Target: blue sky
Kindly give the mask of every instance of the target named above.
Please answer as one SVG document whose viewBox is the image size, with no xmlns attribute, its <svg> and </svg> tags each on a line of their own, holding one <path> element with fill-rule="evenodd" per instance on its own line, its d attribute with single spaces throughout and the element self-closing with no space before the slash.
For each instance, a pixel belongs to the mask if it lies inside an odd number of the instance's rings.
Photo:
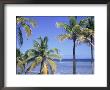
<svg viewBox="0 0 110 90">
<path fill-rule="evenodd" d="M 56 27 L 56 22 L 64 22 L 68 24 L 69 22 L 69 18 L 66 16 L 32 16 L 34 17 L 30 16 L 32 17 L 28 17 L 26 18 L 31 18 L 35 20 L 37 22 L 37 26 L 34 28 L 32 28 L 32 35 L 27 41 L 26 35 L 24 30 L 23 33 L 23 38 L 24 42 L 21 48 L 21 51 L 24 52 L 29 49 L 32 48 L 33 44 L 33 41 L 37 39 L 40 35 L 41 36 L 43 37 L 48 36 L 49 40 L 48 43 L 48 47 L 49 49 L 54 48 L 58 48 L 63 58 L 67 58 L 71 59 L 72 57 L 72 52 L 73 42 L 70 40 L 66 40 L 62 42 L 57 40 L 57 36 L 66 32 L 63 30 L 65 29 L 59 28 Z M 80 44 L 82 45 L 77 45 L 76 48 L 76 58 L 81 59 L 86 59 L 91 58 L 90 52 L 90 48 L 89 46 L 85 44 Z M 85 18 L 86 17 L 80 16 L 77 18 L 78 23 L 81 19 Z M 17 47 L 19 47 L 18 43 L 17 42 Z"/>
</svg>

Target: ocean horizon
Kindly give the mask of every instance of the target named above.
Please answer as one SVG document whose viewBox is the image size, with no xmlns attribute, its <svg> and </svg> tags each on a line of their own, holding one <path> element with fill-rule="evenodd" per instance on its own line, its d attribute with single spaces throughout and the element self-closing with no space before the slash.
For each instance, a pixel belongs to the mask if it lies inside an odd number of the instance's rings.
<svg viewBox="0 0 110 90">
<path fill-rule="evenodd" d="M 57 68 L 55 74 L 73 74 L 73 63 L 72 59 L 62 59 L 61 61 L 56 59 L 54 60 L 57 66 Z M 94 60 L 88 59 L 76 59 L 76 74 L 92 74 L 92 72 L 94 68 L 91 63 L 91 61 L 95 61 Z M 39 72 L 40 70 L 40 64 L 34 68 L 31 73 L 26 73 L 29 74 L 36 74 L 41 72 Z M 30 65 L 26 66 L 29 67 L 29 66 Z"/>
<path fill-rule="evenodd" d="M 75 59 L 76 61 L 83 62 L 90 62 L 95 60 L 93 59 Z M 58 61 L 62 62 L 65 61 L 73 61 L 73 59 L 62 59 L 61 61 L 60 60 L 56 59 L 54 59 L 54 61 Z"/>
</svg>

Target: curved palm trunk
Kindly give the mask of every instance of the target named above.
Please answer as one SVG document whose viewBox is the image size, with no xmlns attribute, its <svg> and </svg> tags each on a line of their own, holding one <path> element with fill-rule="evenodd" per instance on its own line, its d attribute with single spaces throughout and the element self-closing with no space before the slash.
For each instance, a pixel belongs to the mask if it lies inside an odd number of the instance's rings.
<svg viewBox="0 0 110 90">
<path fill-rule="evenodd" d="M 44 64 L 46 58 L 44 57 L 41 63 L 40 74 L 42 74 L 42 72 Z"/>
<path fill-rule="evenodd" d="M 93 58 L 94 60 L 93 53 L 93 46 L 91 44 L 91 59 L 92 71 L 92 75 L 94 72 L 94 63 Z M 93 37 L 91 35 L 91 43 L 93 43 Z"/>
<path fill-rule="evenodd" d="M 44 61 L 43 59 L 41 63 L 40 74 L 42 73 L 42 72 Z"/>
<path fill-rule="evenodd" d="M 91 42 L 91 39 L 90 41 L 87 37 L 87 39 L 92 47 L 94 47 L 94 43 Z"/>
<path fill-rule="evenodd" d="M 73 74 L 76 74 L 76 65 L 75 54 L 75 50 L 76 44 L 75 46 L 76 39 L 73 39 Z"/>
</svg>

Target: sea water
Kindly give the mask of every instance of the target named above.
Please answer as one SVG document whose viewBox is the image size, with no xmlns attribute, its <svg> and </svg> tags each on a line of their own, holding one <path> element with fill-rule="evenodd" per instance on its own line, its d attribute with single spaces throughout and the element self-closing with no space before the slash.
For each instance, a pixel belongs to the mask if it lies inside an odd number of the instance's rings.
<svg viewBox="0 0 110 90">
<path fill-rule="evenodd" d="M 77 59 L 76 62 L 76 74 L 92 74 L 93 72 L 94 67 L 93 66 L 91 63 L 91 61 L 94 61 L 90 59 Z M 61 61 L 55 60 L 57 67 L 55 75 L 56 74 L 73 74 L 73 63 L 72 59 L 65 59 Z M 34 69 L 33 70 L 32 72 L 36 74 L 37 73 L 39 73 L 40 67 L 40 65 L 38 66 Z"/>
<path fill-rule="evenodd" d="M 90 59 L 77 59 L 76 62 L 76 74 L 92 74 L 94 69 L 93 64 L 92 66 L 91 61 L 94 61 Z M 57 66 L 55 74 L 73 74 L 73 63 L 72 59 L 63 59 L 62 61 L 56 60 L 54 60 Z M 27 73 L 30 74 L 36 74 L 40 73 L 40 67 L 41 65 L 40 64 L 34 68 L 31 73 Z"/>
<path fill-rule="evenodd" d="M 58 62 L 57 65 L 57 69 L 56 74 L 72 74 L 73 72 L 73 62 L 71 61 L 67 61 L 69 62 Z M 93 67 L 92 66 L 91 62 L 81 62 L 77 61 L 76 64 L 76 73 L 79 74 L 91 74 L 92 72 Z"/>
</svg>

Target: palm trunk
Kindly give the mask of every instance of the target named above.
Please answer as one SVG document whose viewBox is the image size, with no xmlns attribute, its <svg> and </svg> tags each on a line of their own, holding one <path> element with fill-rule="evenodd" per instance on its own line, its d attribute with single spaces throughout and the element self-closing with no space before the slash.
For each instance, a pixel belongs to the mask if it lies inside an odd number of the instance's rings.
<svg viewBox="0 0 110 90">
<path fill-rule="evenodd" d="M 91 39 L 90 41 L 87 37 L 87 39 L 92 47 L 94 47 L 94 43 L 91 42 Z"/>
<path fill-rule="evenodd" d="M 40 74 L 42 73 L 42 72 L 44 61 L 43 59 L 41 63 Z"/>
<path fill-rule="evenodd" d="M 91 44 L 91 59 L 92 71 L 92 75 L 94 72 L 94 63 L 93 58 L 94 60 L 93 53 L 93 46 Z M 91 35 L 91 43 L 93 43 L 93 37 Z"/>
<path fill-rule="evenodd" d="M 42 70 L 44 65 L 43 65 L 45 61 L 45 57 L 44 57 L 41 63 L 40 74 L 42 74 Z"/>
<path fill-rule="evenodd" d="M 76 66 L 75 53 L 75 43 L 76 39 L 73 39 L 73 74 L 76 74 Z"/>
</svg>

